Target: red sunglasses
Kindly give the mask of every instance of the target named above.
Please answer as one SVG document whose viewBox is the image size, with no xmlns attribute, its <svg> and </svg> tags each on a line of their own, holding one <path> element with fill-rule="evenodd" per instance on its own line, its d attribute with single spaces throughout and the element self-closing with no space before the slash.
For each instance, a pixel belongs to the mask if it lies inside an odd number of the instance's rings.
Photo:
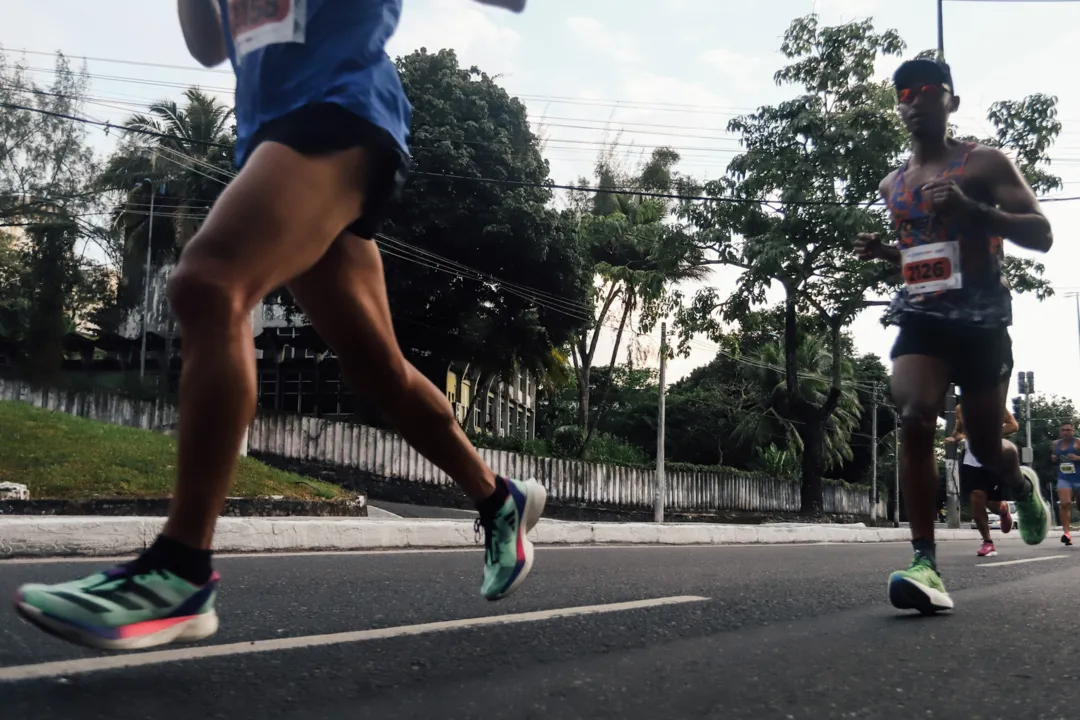
<svg viewBox="0 0 1080 720">
<path fill-rule="evenodd" d="M 934 83 L 936 84 L 927 84 L 917 88 L 903 88 L 897 90 L 897 97 L 900 104 L 909 104 L 914 101 L 918 95 L 924 95 L 933 98 L 941 97 L 945 93 L 950 91 L 948 85 Z"/>
</svg>

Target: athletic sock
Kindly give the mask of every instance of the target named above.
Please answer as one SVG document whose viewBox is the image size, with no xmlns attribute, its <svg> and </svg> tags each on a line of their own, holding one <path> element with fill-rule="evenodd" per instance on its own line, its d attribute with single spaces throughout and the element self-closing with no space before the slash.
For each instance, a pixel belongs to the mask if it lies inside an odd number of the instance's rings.
<svg viewBox="0 0 1080 720">
<path fill-rule="evenodd" d="M 509 491 L 506 480 L 497 476 L 495 479 L 495 489 L 492 495 L 477 504 L 477 509 L 482 518 L 492 518 L 504 504 L 509 495 Z"/>
<path fill-rule="evenodd" d="M 920 539 L 918 540 L 913 540 L 912 544 L 915 552 L 929 559 L 936 572 L 936 542 L 929 540 Z"/>
<path fill-rule="evenodd" d="M 181 542 L 160 534 L 153 544 L 128 566 L 137 572 L 143 572 L 153 570 L 166 570 L 196 586 L 206 585 L 212 575 L 212 551 L 193 548 Z"/>
</svg>

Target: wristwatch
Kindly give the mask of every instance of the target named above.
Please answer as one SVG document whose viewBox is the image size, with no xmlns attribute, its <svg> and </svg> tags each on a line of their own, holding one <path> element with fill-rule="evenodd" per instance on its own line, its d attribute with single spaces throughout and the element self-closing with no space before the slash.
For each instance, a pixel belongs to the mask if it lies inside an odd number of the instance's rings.
<svg viewBox="0 0 1080 720">
<path fill-rule="evenodd" d="M 975 207 L 976 211 L 975 216 L 975 220 L 980 224 L 986 224 L 989 219 L 991 210 L 991 206 L 983 202 L 976 202 Z"/>
</svg>

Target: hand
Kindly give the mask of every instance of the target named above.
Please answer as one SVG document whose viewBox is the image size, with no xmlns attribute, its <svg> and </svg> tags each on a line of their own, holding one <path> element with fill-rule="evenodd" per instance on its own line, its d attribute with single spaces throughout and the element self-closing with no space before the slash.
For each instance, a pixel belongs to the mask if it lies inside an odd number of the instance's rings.
<svg viewBox="0 0 1080 720">
<path fill-rule="evenodd" d="M 875 233 L 861 233 L 857 235 L 854 247 L 855 256 L 860 260 L 870 261 L 883 258 L 882 251 L 883 246 L 879 234 Z"/>
<path fill-rule="evenodd" d="M 1079 456 L 1075 454 L 1070 454 L 1066 456 L 1067 460 L 1072 461 L 1076 461 L 1080 460 L 1080 456 Z"/>
<path fill-rule="evenodd" d="M 936 214 L 954 216 L 971 213 L 974 209 L 976 203 L 966 196 L 954 180 L 948 179 L 936 179 L 922 186 L 922 192 L 931 212 Z"/>
<path fill-rule="evenodd" d="M 526 4 L 526 0 L 477 0 L 478 3 L 499 7 L 518 13 L 522 12 L 524 9 Z"/>
<path fill-rule="evenodd" d="M 956 439 L 955 438 L 950 436 L 951 437 L 946 437 L 944 441 L 947 445 L 951 445 L 956 443 Z"/>
</svg>

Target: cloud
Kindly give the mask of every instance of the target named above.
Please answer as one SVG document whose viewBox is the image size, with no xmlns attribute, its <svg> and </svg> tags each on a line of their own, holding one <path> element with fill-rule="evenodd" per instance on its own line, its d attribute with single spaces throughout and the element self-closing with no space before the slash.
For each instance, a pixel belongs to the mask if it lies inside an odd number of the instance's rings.
<svg viewBox="0 0 1080 720">
<path fill-rule="evenodd" d="M 594 52 L 611 58 L 621 63 L 636 63 L 641 61 L 642 55 L 639 50 L 635 39 L 629 34 L 612 30 L 599 20 L 589 17 L 574 16 L 567 19 L 565 25 L 576 40 L 584 45 Z"/>
<path fill-rule="evenodd" d="M 475 64 L 492 73 L 515 72 L 517 54 L 521 44 L 521 36 L 516 30 L 497 21 L 512 18 L 510 14 L 455 0 L 427 0 L 407 3 L 398 32 L 389 44 L 390 55 L 408 54 L 421 47 L 434 51 L 444 48 L 453 48 L 464 66 Z"/>
</svg>

